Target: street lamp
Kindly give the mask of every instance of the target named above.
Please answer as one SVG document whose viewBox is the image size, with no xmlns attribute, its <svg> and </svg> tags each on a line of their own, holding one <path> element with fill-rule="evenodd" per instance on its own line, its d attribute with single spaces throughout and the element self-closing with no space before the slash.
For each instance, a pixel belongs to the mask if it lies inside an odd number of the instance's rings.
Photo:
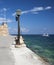
<svg viewBox="0 0 54 65">
<path fill-rule="evenodd" d="M 19 8 L 16 12 L 16 21 L 18 21 L 18 33 L 16 41 L 16 45 L 20 45 L 20 20 L 21 10 Z"/>
</svg>

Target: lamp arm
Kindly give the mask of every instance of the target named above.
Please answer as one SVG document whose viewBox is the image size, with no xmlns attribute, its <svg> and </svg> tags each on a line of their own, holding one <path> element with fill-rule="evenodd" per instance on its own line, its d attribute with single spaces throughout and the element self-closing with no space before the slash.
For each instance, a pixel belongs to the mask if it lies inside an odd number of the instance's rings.
<svg viewBox="0 0 54 65">
<path fill-rule="evenodd" d="M 16 16 L 16 21 L 18 21 L 18 16 Z"/>
</svg>

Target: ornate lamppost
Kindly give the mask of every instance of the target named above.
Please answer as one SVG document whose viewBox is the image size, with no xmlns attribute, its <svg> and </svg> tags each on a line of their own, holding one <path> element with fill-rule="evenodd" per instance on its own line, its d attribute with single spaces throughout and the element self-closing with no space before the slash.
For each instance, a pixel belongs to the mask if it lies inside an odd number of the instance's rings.
<svg viewBox="0 0 54 65">
<path fill-rule="evenodd" d="M 18 33 L 16 41 L 16 45 L 20 45 L 20 20 L 21 10 L 19 8 L 16 12 L 16 21 L 18 21 Z"/>
</svg>

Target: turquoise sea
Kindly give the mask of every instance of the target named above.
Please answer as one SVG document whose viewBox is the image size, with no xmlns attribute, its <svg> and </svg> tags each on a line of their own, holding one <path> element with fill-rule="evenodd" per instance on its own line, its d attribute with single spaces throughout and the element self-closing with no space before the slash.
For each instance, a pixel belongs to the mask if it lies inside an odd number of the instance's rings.
<svg viewBox="0 0 54 65">
<path fill-rule="evenodd" d="M 40 35 L 22 35 L 24 39 L 25 43 L 27 46 L 29 48 L 34 52 L 44 59 L 45 61 L 50 63 L 50 65 L 54 65 L 54 35 L 49 35 L 49 37 L 47 37 Z M 16 36 L 16 35 L 15 34 L 15 36 Z"/>
<path fill-rule="evenodd" d="M 45 61 L 50 63 L 50 65 L 54 65 L 54 35 L 50 35 L 49 37 L 45 37 L 41 35 L 23 35 L 23 36 L 25 43 L 27 46 L 29 48 L 37 54 L 42 57 Z"/>
</svg>

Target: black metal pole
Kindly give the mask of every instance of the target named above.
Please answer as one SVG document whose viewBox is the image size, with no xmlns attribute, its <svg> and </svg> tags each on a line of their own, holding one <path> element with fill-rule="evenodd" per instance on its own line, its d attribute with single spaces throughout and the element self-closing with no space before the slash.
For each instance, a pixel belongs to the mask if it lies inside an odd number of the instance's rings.
<svg viewBox="0 0 54 65">
<path fill-rule="evenodd" d="M 20 46 L 20 15 L 18 15 L 18 43 Z"/>
<path fill-rule="evenodd" d="M 16 41 L 16 45 L 20 45 L 20 15 L 17 15 L 16 20 L 17 22 L 18 20 L 18 30 L 17 39 L 14 41 Z"/>
</svg>

